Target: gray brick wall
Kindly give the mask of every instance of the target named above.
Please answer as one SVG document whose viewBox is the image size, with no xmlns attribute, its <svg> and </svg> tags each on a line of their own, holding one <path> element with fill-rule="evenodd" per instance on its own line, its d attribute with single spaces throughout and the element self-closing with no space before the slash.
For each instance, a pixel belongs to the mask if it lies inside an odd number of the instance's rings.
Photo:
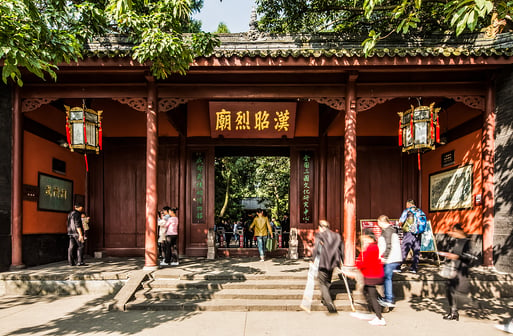
<svg viewBox="0 0 513 336">
<path fill-rule="evenodd" d="M 11 166 L 12 138 L 11 134 L 12 128 L 12 112 L 11 89 L 2 83 L 0 85 L 0 270 L 4 270 L 10 265 L 11 257 L 11 180 Z"/>
<path fill-rule="evenodd" d="M 509 66 L 498 73 L 496 84 L 496 123 L 495 146 L 495 163 L 494 182 L 495 204 L 494 247 L 494 259 L 496 268 L 501 271 L 509 272 L 513 272 L 513 66 Z"/>
</svg>

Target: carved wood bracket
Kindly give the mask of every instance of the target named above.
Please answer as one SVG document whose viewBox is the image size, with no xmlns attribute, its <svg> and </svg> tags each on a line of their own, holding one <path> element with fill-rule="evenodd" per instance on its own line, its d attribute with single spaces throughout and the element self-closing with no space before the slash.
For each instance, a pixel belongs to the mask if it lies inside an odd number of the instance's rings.
<svg viewBox="0 0 513 336">
<path fill-rule="evenodd" d="M 345 110 L 345 105 L 346 99 L 343 97 L 321 97 L 317 98 L 311 98 L 320 104 L 324 104 L 336 110 L 342 111 Z"/>
<path fill-rule="evenodd" d="M 146 112 L 147 108 L 147 100 L 144 98 L 111 98 L 114 100 L 119 102 L 119 103 L 128 105 L 132 108 L 138 111 L 142 112 Z"/>
<path fill-rule="evenodd" d="M 187 103 L 190 100 L 187 98 L 161 98 L 159 101 L 159 112 L 167 112 L 175 108 L 179 105 Z"/>
<path fill-rule="evenodd" d="M 22 112 L 29 112 L 37 109 L 42 106 L 42 105 L 47 104 L 55 100 L 57 100 L 57 98 L 38 98 L 32 99 L 23 99 L 22 102 Z"/>
<path fill-rule="evenodd" d="M 391 98 L 367 97 L 365 98 L 358 98 L 357 101 L 357 112 L 361 112 L 372 108 L 379 104 L 381 104 L 385 102 Z"/>
<path fill-rule="evenodd" d="M 460 102 L 464 104 L 469 107 L 480 110 L 484 111 L 485 109 L 485 98 L 481 96 L 456 96 L 454 97 L 450 97 L 448 98 L 453 98 L 455 101 Z"/>
</svg>

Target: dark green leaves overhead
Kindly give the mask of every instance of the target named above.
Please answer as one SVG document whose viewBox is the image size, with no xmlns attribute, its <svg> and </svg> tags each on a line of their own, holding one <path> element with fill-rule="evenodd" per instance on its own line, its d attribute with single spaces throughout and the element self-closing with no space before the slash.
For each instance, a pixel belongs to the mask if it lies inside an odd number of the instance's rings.
<svg viewBox="0 0 513 336">
<path fill-rule="evenodd" d="M 511 24 L 513 13 L 513 1 L 503 0 L 492 1 L 488 0 L 431 0 L 427 1 L 415 0 L 256 0 L 260 17 L 259 26 L 261 30 L 273 33 L 301 33 L 338 32 L 343 37 L 362 40 L 365 53 L 369 53 L 379 40 L 394 35 L 404 38 L 429 36 L 434 33 L 452 33 L 458 35 L 466 31 L 473 32 L 485 27 L 496 24 L 500 21 Z"/>
<path fill-rule="evenodd" d="M 58 64 L 81 59 L 87 42 L 94 38 L 107 34 L 124 34 L 134 43 L 133 56 L 138 62 L 150 64 L 152 74 L 161 80 L 174 72 L 185 73 L 194 58 L 203 54 L 210 53 L 219 42 L 212 34 L 198 32 L 200 24 L 191 19 L 192 12 L 200 10 L 203 0 L 91 0 L 87 1 L 75 0 L 5 0 L 0 2 L 0 58 L 3 62 L 2 78 L 5 83 L 10 78 L 22 86 L 22 67 L 42 78 L 47 75 L 56 80 L 56 70 Z"/>
</svg>

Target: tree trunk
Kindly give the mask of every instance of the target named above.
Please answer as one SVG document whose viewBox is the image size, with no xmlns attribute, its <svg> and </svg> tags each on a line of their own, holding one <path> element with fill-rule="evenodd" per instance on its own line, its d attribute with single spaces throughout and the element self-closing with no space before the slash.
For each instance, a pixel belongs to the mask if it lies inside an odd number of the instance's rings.
<svg viewBox="0 0 513 336">
<path fill-rule="evenodd" d="M 220 212 L 219 216 L 221 219 L 224 215 L 226 211 L 228 205 L 230 192 L 229 192 L 231 181 L 231 172 L 230 170 L 227 174 L 226 185 L 225 197 L 223 206 Z"/>
</svg>

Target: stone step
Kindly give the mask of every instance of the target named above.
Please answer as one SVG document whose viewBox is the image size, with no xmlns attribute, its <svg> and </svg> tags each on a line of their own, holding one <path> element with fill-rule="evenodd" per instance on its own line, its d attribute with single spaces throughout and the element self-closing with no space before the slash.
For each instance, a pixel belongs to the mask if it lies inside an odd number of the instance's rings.
<svg viewBox="0 0 513 336">
<path fill-rule="evenodd" d="M 161 279 L 156 279 L 145 282 L 142 284 L 143 288 L 157 288 L 180 289 L 189 289 L 189 288 L 217 290 L 222 289 L 246 289 L 250 288 L 257 289 L 304 289 L 306 284 L 306 278 L 301 279 L 287 280 L 288 281 L 272 279 L 274 280 L 249 280 L 231 281 L 213 280 L 209 281 L 195 280 L 185 281 L 181 280 Z M 332 284 L 332 288 L 337 289 L 345 289 L 344 281 L 334 281 Z M 350 285 L 350 289 L 354 290 L 354 281 Z M 317 281 L 314 287 L 318 288 Z"/>
<path fill-rule="evenodd" d="M 203 311 L 299 311 L 303 310 L 300 308 L 301 300 L 261 300 L 231 299 L 225 300 L 219 299 L 206 301 L 202 300 L 161 300 L 137 299 L 125 305 L 126 310 L 149 310 L 156 311 L 160 310 Z M 349 301 L 335 301 L 338 311 L 351 311 L 351 307 Z M 313 301 L 311 308 L 312 311 L 326 311 L 326 307 L 318 301 Z M 361 303 L 357 303 L 357 309 L 361 307 Z"/>
<path fill-rule="evenodd" d="M 199 290 L 194 289 L 182 290 L 174 290 L 163 288 L 157 289 L 146 289 L 138 291 L 135 295 L 136 299 L 163 300 L 175 300 L 184 299 L 193 300 L 197 299 L 206 300 L 221 299 L 225 300 L 230 299 L 259 300 L 302 300 L 304 290 L 299 290 L 289 289 L 285 290 L 281 289 L 235 289 L 209 290 Z M 332 295 L 338 300 L 348 300 L 347 292 L 338 292 L 332 291 Z M 313 294 L 313 300 L 321 300 L 321 294 L 319 290 L 315 290 Z M 358 299 L 364 299 L 360 293 L 353 295 Z"/>
</svg>

